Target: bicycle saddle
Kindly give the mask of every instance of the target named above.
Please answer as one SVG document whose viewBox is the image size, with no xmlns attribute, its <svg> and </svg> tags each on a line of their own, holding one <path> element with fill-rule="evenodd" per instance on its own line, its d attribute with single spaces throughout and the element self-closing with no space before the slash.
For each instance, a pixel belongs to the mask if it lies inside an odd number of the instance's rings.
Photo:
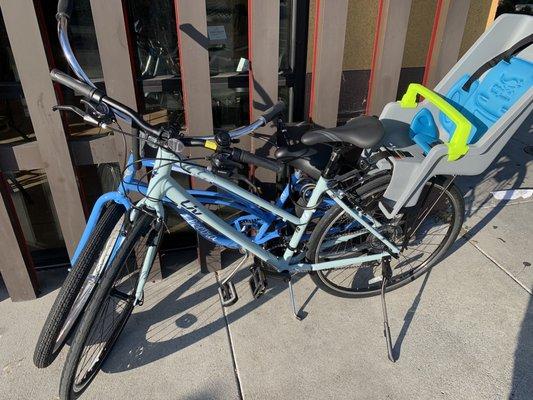
<svg viewBox="0 0 533 400">
<path fill-rule="evenodd" d="M 275 158 L 280 161 L 302 171 L 306 174 L 315 179 L 319 178 L 323 169 L 325 168 L 330 157 L 332 150 L 330 146 L 323 145 L 307 146 L 300 143 L 298 144 L 282 147 L 280 147 L 275 153 Z"/>
<path fill-rule="evenodd" d="M 333 128 L 313 130 L 305 133 L 301 138 L 301 142 L 306 145 L 313 145 L 321 143 L 348 143 L 364 149 L 373 147 L 380 142 L 384 135 L 384 129 L 378 118 L 373 116 L 361 116 L 349 120 L 345 125 Z"/>
</svg>

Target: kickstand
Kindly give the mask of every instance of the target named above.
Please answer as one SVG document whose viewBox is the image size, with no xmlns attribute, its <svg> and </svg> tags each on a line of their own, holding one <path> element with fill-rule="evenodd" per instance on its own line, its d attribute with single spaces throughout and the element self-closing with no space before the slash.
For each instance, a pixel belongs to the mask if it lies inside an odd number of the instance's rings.
<svg viewBox="0 0 533 400">
<path fill-rule="evenodd" d="M 303 319 L 299 314 L 297 310 L 296 305 L 295 297 L 292 283 L 292 279 L 290 276 L 285 279 L 288 281 L 289 291 L 292 309 L 294 315 L 297 320 L 300 321 Z"/>
<path fill-rule="evenodd" d="M 392 270 L 390 264 L 390 257 L 385 257 L 382 262 L 382 275 L 381 298 L 382 308 L 384 323 L 384 335 L 386 339 L 387 349 L 388 353 L 388 357 L 390 361 L 394 362 L 396 361 L 394 357 L 393 352 L 390 330 L 387 311 L 385 296 L 387 283 L 392 277 Z"/>
</svg>

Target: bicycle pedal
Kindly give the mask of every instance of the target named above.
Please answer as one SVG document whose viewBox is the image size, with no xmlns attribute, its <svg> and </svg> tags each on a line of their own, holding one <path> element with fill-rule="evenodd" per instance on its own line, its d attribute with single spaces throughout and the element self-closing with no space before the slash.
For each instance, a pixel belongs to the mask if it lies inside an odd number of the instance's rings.
<svg viewBox="0 0 533 400">
<path fill-rule="evenodd" d="M 220 284 L 218 290 L 222 305 L 222 306 L 227 307 L 235 304 L 238 300 L 238 296 L 234 285 L 232 281 L 229 281 L 224 284 Z"/>
<path fill-rule="evenodd" d="M 383 277 L 381 276 L 377 276 L 373 278 L 368 281 L 368 284 L 371 285 L 382 281 L 383 279 Z"/>
<path fill-rule="evenodd" d="M 267 288 L 267 282 L 264 271 L 259 268 L 254 266 L 250 268 L 251 276 L 249 280 L 249 283 L 252 295 L 256 299 L 262 296 L 265 292 Z"/>
</svg>

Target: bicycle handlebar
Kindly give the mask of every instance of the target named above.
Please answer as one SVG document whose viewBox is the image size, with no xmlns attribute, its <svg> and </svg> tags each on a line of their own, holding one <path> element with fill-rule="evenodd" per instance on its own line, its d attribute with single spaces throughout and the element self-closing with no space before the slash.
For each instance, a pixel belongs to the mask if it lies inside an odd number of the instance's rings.
<svg viewBox="0 0 533 400">
<path fill-rule="evenodd" d="M 252 164 L 256 166 L 260 167 L 279 173 L 283 167 L 283 166 L 278 163 L 274 160 L 268 158 L 255 155 L 247 151 L 237 148 L 232 149 L 231 158 L 234 161 L 243 163 L 248 164 Z"/>
<path fill-rule="evenodd" d="M 243 136 L 245 136 L 251 133 L 257 129 L 264 126 L 273 120 L 274 118 L 285 110 L 285 103 L 282 101 L 280 101 L 272 107 L 266 111 L 266 113 L 261 116 L 255 121 L 249 125 L 234 129 L 228 132 L 231 139 L 237 139 Z M 200 136 L 194 137 L 198 140 L 214 140 L 214 135 L 209 136 Z"/>
<path fill-rule="evenodd" d="M 53 69 L 50 74 L 52 80 L 73 90 L 80 93 L 85 97 L 97 103 L 102 102 L 118 113 L 129 117 L 134 122 L 135 126 L 141 129 L 150 135 L 152 135 L 158 138 L 161 130 L 147 123 L 132 109 L 113 99 L 108 97 L 100 90 L 95 88 L 84 82 L 78 80 L 56 69 Z"/>
<path fill-rule="evenodd" d="M 53 69 L 50 73 L 52 80 L 77 92 L 83 96 L 97 103 L 101 102 L 107 105 L 113 110 L 132 119 L 136 126 L 147 133 L 157 137 L 159 137 L 161 130 L 151 125 L 142 119 L 142 118 L 137 112 L 113 99 L 106 96 L 104 92 L 88 84 L 70 76 L 59 70 Z M 249 134 L 271 121 L 284 110 L 286 104 L 280 101 L 254 122 L 249 125 L 235 129 L 229 132 L 231 139 L 235 139 Z M 184 145 L 203 145 L 204 140 L 212 140 L 215 136 L 196 136 L 198 137 L 183 138 Z M 264 168 L 273 169 L 266 166 Z"/>
<path fill-rule="evenodd" d="M 75 91 L 80 93 L 85 97 L 93 101 L 98 102 L 104 97 L 104 93 L 98 89 L 93 87 L 86 83 L 76 79 L 68 75 L 57 69 L 53 69 L 50 73 L 52 80 Z"/>
<path fill-rule="evenodd" d="M 65 18 L 70 18 L 72 11 L 73 5 L 71 0 L 59 0 L 58 3 L 56 18 L 58 20 L 63 16 L 67 17 Z"/>
<path fill-rule="evenodd" d="M 277 116 L 282 113 L 285 109 L 285 104 L 283 101 L 279 101 L 264 113 L 262 117 L 265 121 L 265 125 L 270 122 Z"/>
</svg>

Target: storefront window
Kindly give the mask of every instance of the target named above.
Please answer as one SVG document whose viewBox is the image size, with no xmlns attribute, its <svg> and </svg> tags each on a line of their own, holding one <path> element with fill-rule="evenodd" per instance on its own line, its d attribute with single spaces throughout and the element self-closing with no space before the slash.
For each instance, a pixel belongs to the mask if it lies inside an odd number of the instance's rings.
<svg viewBox="0 0 533 400">
<path fill-rule="evenodd" d="M 69 35 L 72 47 L 80 64 L 90 79 L 96 83 L 103 83 L 103 75 L 99 53 L 95 29 L 91 11 L 90 0 L 75 0 L 72 15 L 69 21 L 69 26 L 70 30 Z"/>
<path fill-rule="evenodd" d="M 231 129 L 240 124 L 246 124 L 249 119 L 249 93 L 248 88 L 220 88 L 212 87 L 213 124 L 217 128 Z"/>
<path fill-rule="evenodd" d="M 90 0 L 76 0 L 72 2 L 73 8 L 71 16 L 69 20 L 69 39 L 73 50 L 79 63 L 91 80 L 99 84 L 103 83 L 103 75 L 91 9 Z M 54 63 L 57 68 L 68 71 L 68 65 L 62 52 L 57 35 L 57 22 L 56 18 L 57 4 L 57 0 L 40 0 L 35 3 L 43 14 L 45 26 L 50 44 Z"/>
<path fill-rule="evenodd" d="M 23 90 L 21 86 L 4 23 L 1 13 L 0 14 L 0 144 L 8 144 L 13 145 L 34 140 L 35 138 L 32 125 L 24 98 Z"/>
<path fill-rule="evenodd" d="M 164 123 L 169 121 L 184 125 L 184 117 L 176 26 L 175 7 L 173 0 L 128 0 L 127 7 L 130 34 L 134 43 L 137 80 L 142 93 L 141 108 L 147 119 L 153 123 Z M 209 57 L 214 127 L 230 128 L 248 123 L 249 118 L 248 72 L 246 65 L 248 54 L 248 0 L 206 0 L 207 31 L 209 40 Z M 279 67 L 282 72 L 291 73 L 292 61 L 293 0 L 281 0 L 280 13 L 280 36 Z"/>
<path fill-rule="evenodd" d="M 90 4 L 90 0 L 75 0 L 73 4 L 73 9 L 69 24 L 69 37 L 72 48 L 79 63 L 91 80 L 100 88 L 105 89 L 101 64 Z M 57 0 L 41 0 L 35 3 L 40 9 L 44 18 L 42 29 L 46 29 L 54 66 L 65 72 L 72 73 L 61 49 L 57 35 L 57 21 L 55 16 L 57 8 Z M 62 115 L 68 127 L 68 134 L 73 137 L 91 136 L 101 134 L 101 130 L 85 123 L 78 117 L 70 113 L 63 113 Z M 74 91 L 61 86 L 62 98 L 62 104 L 77 105 L 82 97 L 75 95 Z"/>
<path fill-rule="evenodd" d="M 279 43 L 279 71 L 286 71 L 293 68 L 293 60 L 292 53 L 293 49 L 292 42 L 293 20 L 292 22 L 293 12 L 293 0 L 280 0 L 280 20 Z"/>
<path fill-rule="evenodd" d="M 134 41 L 137 78 L 143 95 L 141 102 L 142 111 L 151 122 L 165 122 L 170 121 L 180 124 L 184 123 L 182 92 L 180 81 L 179 58 L 174 5 L 173 0 L 131 0 L 127 2 L 130 22 L 130 31 Z"/>
<path fill-rule="evenodd" d="M 247 0 L 206 0 L 207 14 L 207 24 L 208 36 L 210 41 L 209 50 L 210 73 L 213 75 L 229 72 L 237 72 L 240 61 L 248 58 L 248 4 Z"/>
<path fill-rule="evenodd" d="M 248 48 L 248 0 L 206 0 L 206 6 L 209 44 L 209 57 L 210 71 L 212 78 L 212 88 L 213 120 L 215 128 L 225 128 L 229 129 L 248 123 L 249 119 L 249 95 L 247 74 Z M 293 4 L 292 0 L 280 0 L 279 64 L 279 71 L 290 71 L 292 67 L 292 12 Z M 227 85 L 219 84 L 224 77 L 229 81 Z M 289 89 L 284 94 L 289 105 Z"/>
<path fill-rule="evenodd" d="M 222 76 L 226 75 L 229 79 L 236 74 L 247 75 L 247 70 L 245 66 L 248 56 L 248 0 L 206 0 L 207 28 L 209 40 L 209 66 L 211 76 Z M 230 87 L 220 80 L 212 80 L 211 90 L 213 114 L 213 124 L 215 128 L 230 129 L 243 124 L 249 120 L 249 91 L 246 77 L 235 87 Z"/>
</svg>

